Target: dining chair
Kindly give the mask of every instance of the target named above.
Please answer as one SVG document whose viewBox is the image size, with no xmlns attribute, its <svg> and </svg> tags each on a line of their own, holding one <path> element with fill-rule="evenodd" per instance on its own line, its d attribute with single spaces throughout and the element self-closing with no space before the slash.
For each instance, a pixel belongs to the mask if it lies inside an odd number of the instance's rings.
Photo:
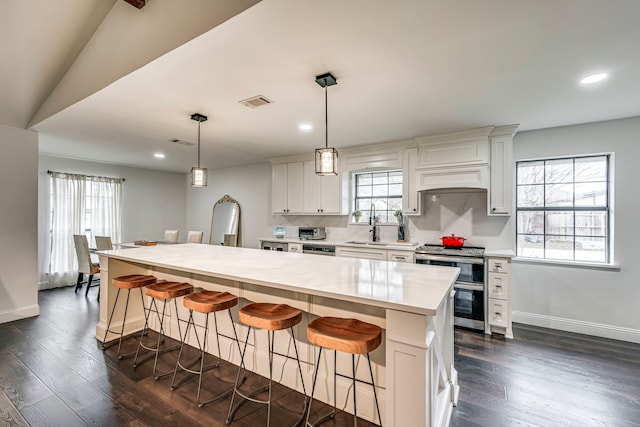
<svg viewBox="0 0 640 427">
<path fill-rule="evenodd" d="M 87 239 L 85 235 L 74 235 L 74 240 L 78 264 L 78 276 L 76 286 L 74 292 L 76 292 L 82 288 L 82 281 L 84 274 L 88 274 L 87 285 L 85 296 L 88 295 L 89 288 L 91 287 L 92 280 L 94 275 L 100 272 L 99 264 L 92 262 Z"/>
<path fill-rule="evenodd" d="M 165 230 L 164 235 L 164 239 L 163 239 L 165 243 L 177 243 L 178 241 L 179 230 Z"/>
<path fill-rule="evenodd" d="M 203 231 L 188 231 L 187 243 L 202 243 L 203 237 Z"/>
<path fill-rule="evenodd" d="M 98 251 L 107 250 L 112 250 L 113 248 L 111 237 L 107 236 L 95 236 L 96 248 Z"/>
</svg>

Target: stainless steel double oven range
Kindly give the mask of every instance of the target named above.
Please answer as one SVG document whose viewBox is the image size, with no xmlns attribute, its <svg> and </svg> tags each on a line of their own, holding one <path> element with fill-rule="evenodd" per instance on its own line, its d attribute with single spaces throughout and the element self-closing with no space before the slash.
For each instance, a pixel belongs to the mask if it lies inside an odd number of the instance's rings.
<svg viewBox="0 0 640 427">
<path fill-rule="evenodd" d="M 456 267 L 460 268 L 460 274 L 454 286 L 456 292 L 454 300 L 454 325 L 485 331 L 485 289 L 484 247 L 472 247 L 450 248 L 439 245 L 426 245 L 416 248 L 415 253 L 416 264 L 423 264 Z"/>
</svg>

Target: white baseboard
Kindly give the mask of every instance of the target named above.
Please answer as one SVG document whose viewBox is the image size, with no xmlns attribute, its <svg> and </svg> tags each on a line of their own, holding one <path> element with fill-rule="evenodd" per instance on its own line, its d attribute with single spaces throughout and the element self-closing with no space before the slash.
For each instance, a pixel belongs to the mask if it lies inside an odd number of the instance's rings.
<svg viewBox="0 0 640 427">
<path fill-rule="evenodd" d="M 8 310 L 0 311 L 0 323 L 4 323 L 22 319 L 37 316 L 39 315 L 39 304 L 17 308 L 12 310 Z"/>
<path fill-rule="evenodd" d="M 570 319 L 524 312 L 512 311 L 512 318 L 513 322 L 566 331 L 612 339 L 636 343 L 640 343 L 640 329 L 635 329 Z"/>
</svg>

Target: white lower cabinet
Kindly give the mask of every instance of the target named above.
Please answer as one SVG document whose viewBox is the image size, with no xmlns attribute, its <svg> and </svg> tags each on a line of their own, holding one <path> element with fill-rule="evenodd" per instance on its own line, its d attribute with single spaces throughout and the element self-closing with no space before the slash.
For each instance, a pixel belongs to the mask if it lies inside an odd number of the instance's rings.
<svg viewBox="0 0 640 427">
<path fill-rule="evenodd" d="M 376 260 L 380 260 L 387 261 L 387 251 L 383 249 L 356 248 L 352 247 L 336 247 L 336 256 L 343 257 L 355 258 Z"/>
<path fill-rule="evenodd" d="M 510 295 L 510 272 L 511 258 L 495 257 L 487 257 L 487 276 L 488 280 L 487 289 L 487 305 L 488 333 L 496 332 L 503 334 L 508 338 L 513 338 L 511 318 Z"/>
<path fill-rule="evenodd" d="M 301 243 L 288 243 L 288 252 L 298 253 L 302 253 L 303 250 L 302 245 Z"/>
<path fill-rule="evenodd" d="M 413 251 L 396 251 L 388 250 L 387 253 L 387 261 L 399 262 L 410 263 L 415 263 L 415 255 Z"/>
</svg>

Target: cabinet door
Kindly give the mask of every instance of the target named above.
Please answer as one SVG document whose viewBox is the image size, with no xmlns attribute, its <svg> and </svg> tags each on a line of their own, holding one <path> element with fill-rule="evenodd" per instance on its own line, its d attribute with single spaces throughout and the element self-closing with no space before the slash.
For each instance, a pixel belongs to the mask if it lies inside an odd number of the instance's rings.
<svg viewBox="0 0 640 427">
<path fill-rule="evenodd" d="M 295 213 L 299 214 L 303 212 L 303 163 L 301 162 L 287 163 L 287 213 Z"/>
<path fill-rule="evenodd" d="M 325 214 L 341 214 L 341 197 L 340 186 L 341 182 L 340 175 L 332 175 L 328 176 L 317 177 L 321 180 L 321 212 Z"/>
<path fill-rule="evenodd" d="M 421 215 L 421 193 L 417 191 L 417 188 L 415 176 L 415 171 L 418 160 L 418 148 L 405 149 L 403 164 L 403 215 Z"/>
<path fill-rule="evenodd" d="M 304 169 L 303 212 L 312 214 L 321 212 L 320 197 L 321 199 L 321 183 L 322 185 L 321 177 L 315 174 L 315 161 L 304 161 Z"/>
<path fill-rule="evenodd" d="M 288 182 L 287 175 L 288 168 L 287 164 L 272 165 L 272 212 L 275 214 L 280 214 L 287 213 L 288 206 L 287 202 Z"/>
<path fill-rule="evenodd" d="M 512 177 L 513 173 L 512 168 L 512 140 L 511 136 L 502 135 L 497 137 L 492 137 L 490 146 L 491 152 L 489 198 L 488 215 L 510 215 L 511 211 L 512 197 Z"/>
<path fill-rule="evenodd" d="M 322 176 L 315 175 L 315 161 L 304 161 L 304 204 L 303 208 L 305 213 L 312 214 L 339 214 L 341 209 L 340 200 L 340 175 Z"/>
</svg>

